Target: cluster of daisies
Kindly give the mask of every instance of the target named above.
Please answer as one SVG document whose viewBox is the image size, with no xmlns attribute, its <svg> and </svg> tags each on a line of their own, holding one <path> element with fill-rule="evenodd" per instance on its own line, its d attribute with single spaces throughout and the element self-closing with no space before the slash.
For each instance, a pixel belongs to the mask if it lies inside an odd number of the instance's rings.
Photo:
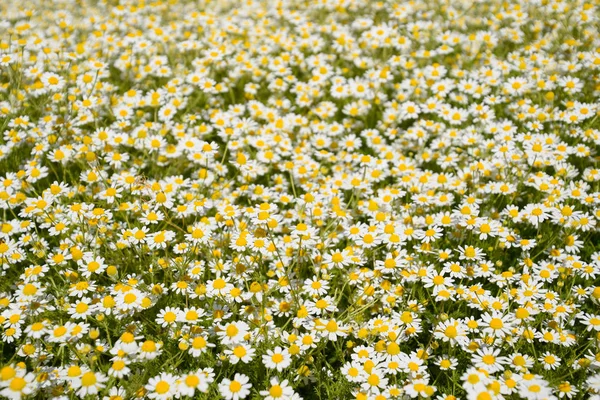
<svg viewBox="0 0 600 400">
<path fill-rule="evenodd" d="M 0 393 L 2 399 L 157 399 L 202 398 L 287 400 L 350 398 L 360 400 L 410 399 L 465 400 L 600 398 L 600 4 L 593 0 L 472 1 L 254 0 L 59 0 L 13 0 L 0 3 Z"/>
</svg>

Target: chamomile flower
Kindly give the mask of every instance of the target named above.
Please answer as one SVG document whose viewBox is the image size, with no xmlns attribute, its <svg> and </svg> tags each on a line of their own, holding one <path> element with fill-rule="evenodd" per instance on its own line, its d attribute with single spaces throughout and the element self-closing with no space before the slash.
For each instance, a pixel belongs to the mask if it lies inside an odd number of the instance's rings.
<svg viewBox="0 0 600 400">
<path fill-rule="evenodd" d="M 207 393 L 209 385 L 205 374 L 200 371 L 187 372 L 189 373 L 182 375 L 178 381 L 177 392 L 182 396 L 189 396 L 191 397 L 195 395 L 196 391 Z"/>
<path fill-rule="evenodd" d="M 259 392 L 262 397 L 263 395 L 265 400 L 287 400 L 292 399 L 295 393 L 293 389 L 289 384 L 288 380 L 280 381 L 278 377 L 274 377 L 270 379 L 268 389 Z"/>
<path fill-rule="evenodd" d="M 483 333 L 495 337 L 499 337 L 501 338 L 509 334 L 513 324 L 509 318 L 510 317 L 495 313 L 493 314 L 486 313 L 482 316 L 483 328 Z"/>
<path fill-rule="evenodd" d="M 1 371 L 0 394 L 5 397 L 12 399 L 19 399 L 24 398 L 36 392 L 38 385 L 35 374 L 28 372 L 23 368 L 15 368 L 9 365 L 3 367 Z"/>
<path fill-rule="evenodd" d="M 248 324 L 242 321 L 238 321 L 234 322 L 231 322 L 223 325 L 219 325 L 219 330 L 217 333 L 221 341 L 225 345 L 235 344 L 242 342 L 248 334 L 250 328 Z"/>
<path fill-rule="evenodd" d="M 105 383 L 108 381 L 108 377 L 101 373 L 88 370 L 84 370 L 80 376 L 72 380 L 71 379 L 71 384 L 76 391 L 78 396 L 83 397 L 90 395 L 96 395 L 101 389 L 105 387 Z"/>
<path fill-rule="evenodd" d="M 545 352 L 539 357 L 538 361 L 542 364 L 544 369 L 547 370 L 552 370 L 557 369 L 561 362 L 561 358 L 549 352 Z"/>
<path fill-rule="evenodd" d="M 177 385 L 177 377 L 169 373 L 165 373 L 163 372 L 157 376 L 150 378 L 148 382 L 144 387 L 147 391 L 147 396 L 151 399 L 159 399 L 166 400 L 174 397 L 178 394 Z"/>
<path fill-rule="evenodd" d="M 263 363 L 267 368 L 271 369 L 275 369 L 280 372 L 287 368 L 291 364 L 292 360 L 288 350 L 278 346 L 272 350 L 267 350 L 266 354 L 262 356 Z"/>
<path fill-rule="evenodd" d="M 219 385 L 219 391 L 224 398 L 228 400 L 237 400 L 246 398 L 250 394 L 250 390 L 253 384 L 249 383 L 249 378 L 243 374 L 236 373 L 232 380 L 227 378 L 223 379 Z"/>
<path fill-rule="evenodd" d="M 250 362 L 254 357 L 255 353 L 255 349 L 250 346 L 246 344 L 242 343 L 235 345 L 230 349 L 223 350 L 229 357 L 229 359 L 232 364 L 236 364 L 241 361 L 246 364 Z"/>
</svg>

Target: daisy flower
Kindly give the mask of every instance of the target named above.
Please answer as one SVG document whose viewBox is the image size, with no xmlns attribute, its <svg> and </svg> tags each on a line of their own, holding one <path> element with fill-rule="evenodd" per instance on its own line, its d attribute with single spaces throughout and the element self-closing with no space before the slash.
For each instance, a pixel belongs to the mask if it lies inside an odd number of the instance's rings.
<svg viewBox="0 0 600 400">
<path fill-rule="evenodd" d="M 265 400 L 288 400 L 292 399 L 295 393 L 293 389 L 289 384 L 288 380 L 280 381 L 278 377 L 274 377 L 270 379 L 270 386 L 267 390 L 263 390 L 259 392 L 261 396 L 263 396 Z"/>
<path fill-rule="evenodd" d="M 243 374 L 236 373 L 232 380 L 226 378 L 222 380 L 218 387 L 221 394 L 226 400 L 237 400 L 246 398 L 250 394 L 250 390 L 253 385 L 249 382 L 249 378 Z"/>
<path fill-rule="evenodd" d="M 271 369 L 275 369 L 279 372 L 283 371 L 286 368 L 292 363 L 292 359 L 287 349 L 283 349 L 278 346 L 274 349 L 267 350 L 266 354 L 262 356 L 263 363 L 267 368 Z"/>
<path fill-rule="evenodd" d="M 239 343 L 244 340 L 249 331 L 250 328 L 248 324 L 242 321 L 237 321 L 235 322 L 231 322 L 227 324 L 222 325 L 218 325 L 219 329 L 217 332 L 222 344 L 229 345 Z"/>
<path fill-rule="evenodd" d="M 248 344 L 240 343 L 229 349 L 225 349 L 224 353 L 228 355 L 229 359 L 232 364 L 236 364 L 240 361 L 246 364 L 250 362 L 254 357 L 255 353 L 255 349 Z"/>
<path fill-rule="evenodd" d="M 147 391 L 147 395 L 150 399 L 154 399 L 165 400 L 175 397 L 179 393 L 177 389 L 177 382 L 178 378 L 172 374 L 163 372 L 160 375 L 150 378 L 148 382 L 144 387 Z"/>
<path fill-rule="evenodd" d="M 71 380 L 71 386 L 75 389 L 78 396 L 83 397 L 90 395 L 96 395 L 101 389 L 105 387 L 105 383 L 108 381 L 108 377 L 101 373 L 87 370 L 88 371 L 82 371 L 81 375 L 75 379 Z"/>
</svg>

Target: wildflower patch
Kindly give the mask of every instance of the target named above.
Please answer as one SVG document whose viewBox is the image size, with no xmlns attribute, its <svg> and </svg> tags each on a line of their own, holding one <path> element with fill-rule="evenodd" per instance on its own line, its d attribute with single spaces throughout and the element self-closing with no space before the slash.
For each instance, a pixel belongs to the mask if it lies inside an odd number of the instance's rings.
<svg viewBox="0 0 600 400">
<path fill-rule="evenodd" d="M 1 399 L 150 399 L 201 398 L 289 400 L 306 399 L 543 399 L 600 398 L 600 158 L 600 38 L 598 1 L 427 1 L 293 0 L 277 1 L 11 0 L 0 3 L 0 395 Z"/>
</svg>

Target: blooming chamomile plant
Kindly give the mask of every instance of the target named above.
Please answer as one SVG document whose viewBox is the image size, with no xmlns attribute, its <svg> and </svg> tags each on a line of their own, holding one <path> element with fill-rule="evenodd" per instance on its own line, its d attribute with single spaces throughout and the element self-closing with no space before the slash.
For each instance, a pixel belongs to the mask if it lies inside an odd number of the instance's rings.
<svg viewBox="0 0 600 400">
<path fill-rule="evenodd" d="M 120 0 L 3 1 L 0 9 L 0 399 L 158 399 L 201 398 L 289 400 L 305 399 L 600 399 L 600 4 L 595 0 L 468 1 L 258 0 Z"/>
</svg>

